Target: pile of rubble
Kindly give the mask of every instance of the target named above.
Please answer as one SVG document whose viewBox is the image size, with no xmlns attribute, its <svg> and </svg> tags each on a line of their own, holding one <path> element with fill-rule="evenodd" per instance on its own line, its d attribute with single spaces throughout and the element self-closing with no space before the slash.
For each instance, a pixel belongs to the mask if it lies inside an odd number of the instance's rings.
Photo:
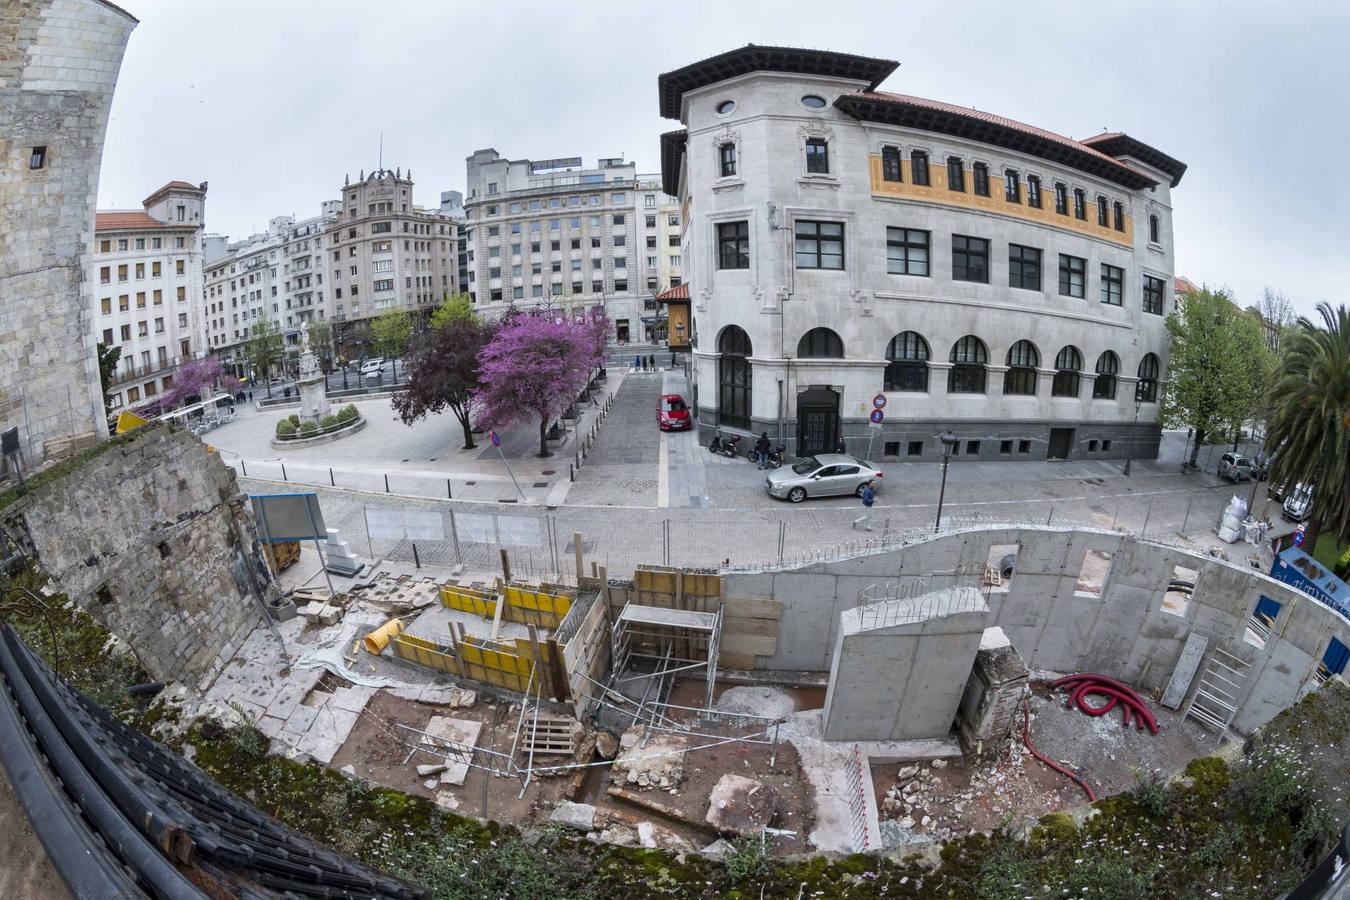
<svg viewBox="0 0 1350 900">
<path fill-rule="evenodd" d="M 660 789 L 676 794 L 677 786 L 684 779 L 684 760 L 689 741 L 684 736 L 655 732 L 648 734 L 645 724 L 627 730 L 619 739 L 619 753 L 614 762 L 612 776 L 614 783 L 643 790 Z"/>
<path fill-rule="evenodd" d="M 937 828 L 931 816 L 925 812 L 934 805 L 934 772 L 947 766 L 945 760 L 935 759 L 928 768 L 918 763 L 902 767 L 897 774 L 897 782 L 887 792 L 881 802 L 879 812 L 883 825 L 889 820 L 895 822 L 896 828 L 912 834 L 927 833 L 934 839 L 938 839 Z M 959 814 L 962 810 L 961 802 L 952 803 L 952 812 Z M 914 841 L 903 840 L 899 843 L 909 843 Z"/>
</svg>

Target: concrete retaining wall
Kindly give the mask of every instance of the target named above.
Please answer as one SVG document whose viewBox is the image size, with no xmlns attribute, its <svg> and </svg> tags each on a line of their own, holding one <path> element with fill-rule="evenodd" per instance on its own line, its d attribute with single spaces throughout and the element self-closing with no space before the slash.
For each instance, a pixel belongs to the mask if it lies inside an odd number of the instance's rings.
<svg viewBox="0 0 1350 900">
<path fill-rule="evenodd" d="M 983 626 L 1000 625 L 1030 668 L 1057 672 L 1096 671 L 1151 690 L 1166 687 L 1189 634 L 1198 632 L 1251 665 L 1232 726 L 1245 733 L 1270 719 L 1312 687 L 1315 670 L 1332 637 L 1350 644 L 1350 621 L 1307 596 L 1267 576 L 1202 555 L 1106 531 L 1013 527 L 974 529 L 852 559 L 769 572 L 724 575 L 727 596 L 770 599 L 783 604 L 775 653 L 755 658 L 758 669 L 829 671 L 842 613 L 859 605 L 859 592 L 869 587 L 930 574 L 983 568 L 993 545 L 1017 544 L 1019 548 L 1015 574 L 1006 584 L 988 591 L 989 612 Z M 1182 616 L 1164 611 L 1161 602 L 1174 565 L 1199 571 L 1195 590 Z M 1260 648 L 1244 640 L 1247 621 L 1262 594 L 1282 604 L 1269 640 Z M 1098 596 L 1075 589 L 1088 550 L 1110 553 L 1109 569 Z M 933 590 L 943 586 L 941 576 L 934 578 Z"/>
</svg>

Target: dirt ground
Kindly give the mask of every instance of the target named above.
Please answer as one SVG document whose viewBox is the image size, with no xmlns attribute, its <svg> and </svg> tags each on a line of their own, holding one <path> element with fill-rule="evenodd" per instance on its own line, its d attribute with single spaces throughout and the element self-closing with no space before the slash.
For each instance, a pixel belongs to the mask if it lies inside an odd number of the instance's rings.
<svg viewBox="0 0 1350 900">
<path fill-rule="evenodd" d="M 459 814 L 521 824 L 544 820 L 565 794 L 569 779 L 558 776 L 533 779 L 523 798 L 518 799 L 522 782 L 518 778 L 497 776 L 478 768 L 470 768 L 463 786 L 440 785 L 435 790 L 424 787 L 428 777 L 417 775 L 415 765 L 439 762 L 433 755 L 420 751 L 407 761 L 409 745 L 416 737 L 393 727 L 396 723 L 423 730 L 432 716 L 439 715 L 483 722 L 477 747 L 510 753 L 520 708 L 481 694 L 473 708 L 457 708 L 431 705 L 403 699 L 381 691 L 375 695 L 330 764 L 336 769 L 351 764 L 358 777 L 432 800 L 439 794 L 453 796 Z M 550 762 L 561 758 L 547 757 Z"/>
<path fill-rule="evenodd" d="M 957 760 L 936 769 L 929 764 L 905 763 L 873 767 L 873 781 L 883 822 L 911 818 L 910 834 L 941 840 L 954 835 L 997 828 L 1009 819 L 1034 821 L 1047 813 L 1088 802 L 1080 786 L 1036 760 L 1024 748 L 1021 738 L 1023 716 L 1018 715 L 1010 741 L 998 752 L 979 761 Z M 1066 707 L 1067 695 L 1062 692 L 1050 693 L 1042 683 L 1033 684 L 1031 699 L 1031 738 L 1038 751 L 1085 776 L 1100 798 L 1134 789 L 1138 776 L 1151 772 L 1167 776 L 1183 768 L 1191 759 L 1213 752 L 1218 746 L 1214 735 L 1146 697 L 1160 724 L 1159 735 L 1123 727 L 1117 710 L 1096 718 Z M 885 808 L 885 797 L 892 788 L 913 782 L 909 811 L 901 803 Z"/>
</svg>

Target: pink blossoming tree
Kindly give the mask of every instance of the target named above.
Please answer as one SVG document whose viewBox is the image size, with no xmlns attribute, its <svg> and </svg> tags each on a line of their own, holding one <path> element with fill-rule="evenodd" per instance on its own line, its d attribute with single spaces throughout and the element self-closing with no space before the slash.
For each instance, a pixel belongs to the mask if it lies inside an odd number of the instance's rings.
<svg viewBox="0 0 1350 900">
<path fill-rule="evenodd" d="M 501 430 L 531 415 L 539 419 L 540 457 L 548 457 L 547 428 L 549 420 L 563 411 L 585 387 L 601 358 L 605 328 L 601 314 L 599 326 L 594 316 L 571 317 L 552 310 L 544 310 L 537 314 L 521 314 L 504 321 L 492 341 L 480 351 L 481 386 L 475 395 L 476 421 L 479 427 Z"/>
</svg>

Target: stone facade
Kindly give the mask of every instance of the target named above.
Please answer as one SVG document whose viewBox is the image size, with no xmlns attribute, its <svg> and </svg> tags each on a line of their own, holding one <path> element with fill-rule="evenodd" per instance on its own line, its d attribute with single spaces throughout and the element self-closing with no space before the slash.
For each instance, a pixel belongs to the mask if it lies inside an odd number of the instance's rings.
<svg viewBox="0 0 1350 900">
<path fill-rule="evenodd" d="M 662 106 L 664 115 L 681 118 L 688 130 L 664 136 L 663 178 L 688 209 L 683 257 L 697 339 L 695 362 L 700 425 L 777 436 L 793 454 L 829 450 L 841 434 L 857 454 L 875 437 L 873 454 L 930 459 L 942 456 L 937 434 L 949 428 L 961 439 L 960 453 L 988 459 L 1101 458 L 1157 455 L 1159 402 L 1165 390 L 1168 339 L 1164 316 L 1174 310 L 1171 188 L 1185 166 L 1122 135 L 1076 141 L 979 111 L 874 90 L 895 64 L 807 50 L 770 58 L 774 48 L 748 48 L 662 76 L 663 84 L 684 86 Z M 897 338 L 917 334 L 922 376 L 905 384 L 887 372 Z M 962 381 L 949 386 L 958 345 L 974 337 L 982 390 Z M 1094 396 L 1098 362 L 1118 367 L 1107 396 Z M 874 431 L 867 425 L 876 394 L 885 395 L 884 424 Z M 1134 389 L 1156 364 L 1158 368 L 1137 410 Z M 967 266 L 967 238 L 984 250 L 980 264 Z M 1056 185 L 1065 185 L 1068 210 L 1057 210 Z M 1075 376 L 1056 380 L 1062 359 L 1076 368 Z M 1061 257 L 1075 280 L 1061 289 Z M 1083 215 L 1074 210 L 1076 192 L 1083 193 Z M 1025 340 L 1035 352 L 1016 355 Z"/>
<path fill-rule="evenodd" d="M 97 187 L 108 114 L 127 40 L 137 20 L 112 4 L 98 0 L 21 0 L 0 5 L 0 431 L 17 425 L 30 466 L 46 457 L 45 442 L 87 433 L 106 437 L 107 429 L 89 320 L 90 292 L 82 280 L 82 262 L 92 238 Z"/>
<path fill-rule="evenodd" d="M 272 591 L 270 579 L 257 548 L 255 529 L 231 470 L 193 434 L 162 426 L 140 429 L 124 442 L 113 443 L 74 472 L 38 489 L 0 513 L 0 526 L 52 578 L 54 585 L 130 646 L 153 679 L 207 686 L 261 620 L 259 593 Z"/>
</svg>

